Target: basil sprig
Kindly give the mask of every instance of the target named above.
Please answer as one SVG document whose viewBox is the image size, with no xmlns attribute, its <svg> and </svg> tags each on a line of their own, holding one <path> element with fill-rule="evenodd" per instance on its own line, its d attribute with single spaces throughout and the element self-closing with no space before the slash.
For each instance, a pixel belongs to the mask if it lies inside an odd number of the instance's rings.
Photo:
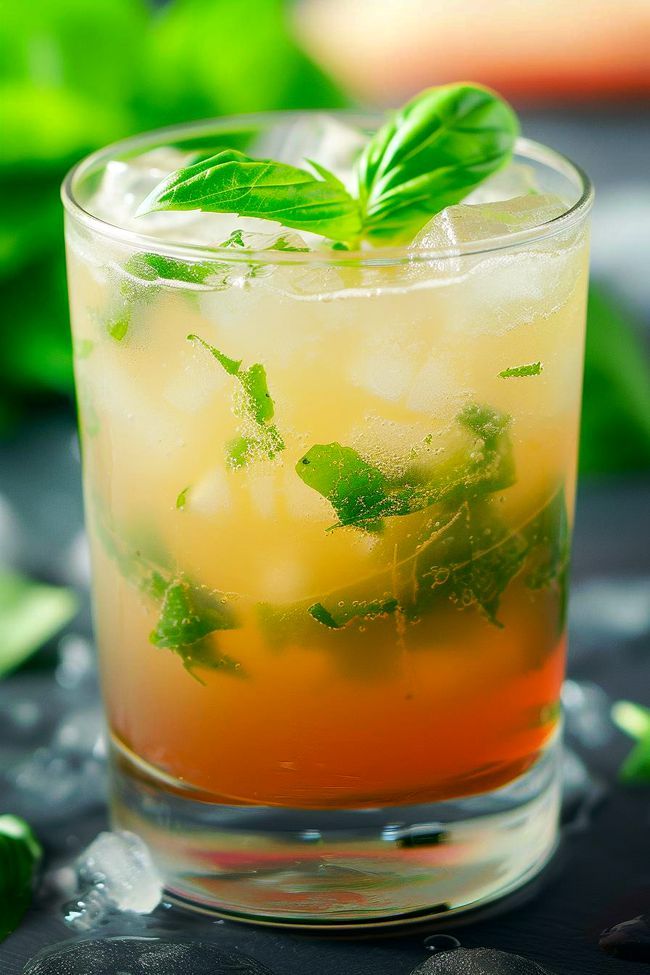
<svg viewBox="0 0 650 975">
<path fill-rule="evenodd" d="M 338 178 L 319 163 L 310 161 L 313 172 L 281 162 L 253 159 L 236 150 L 223 150 L 171 174 L 150 193 L 138 209 L 139 215 L 159 210 L 195 210 L 236 213 L 241 216 L 271 219 L 285 226 L 317 234 L 354 248 L 363 240 L 384 244 L 408 241 L 433 215 L 464 198 L 470 190 L 510 159 L 519 129 L 517 118 L 510 106 L 490 90 L 470 84 L 456 84 L 426 89 L 399 110 L 374 134 L 356 163 L 357 197 L 352 196 Z"/>
</svg>

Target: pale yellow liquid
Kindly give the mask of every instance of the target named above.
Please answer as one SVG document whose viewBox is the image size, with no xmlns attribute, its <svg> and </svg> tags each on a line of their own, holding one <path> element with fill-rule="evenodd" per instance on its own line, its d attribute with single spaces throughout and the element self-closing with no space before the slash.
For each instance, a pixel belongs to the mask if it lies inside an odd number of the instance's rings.
<svg viewBox="0 0 650 975">
<path fill-rule="evenodd" d="M 415 621 L 396 613 L 331 630 L 310 619 L 278 644 L 260 622 L 259 605 L 323 601 L 328 594 L 382 573 L 407 601 L 419 532 L 436 510 L 390 519 L 379 537 L 351 527 L 326 531 L 336 521 L 330 503 L 296 476 L 295 463 L 314 444 L 345 443 L 380 467 L 398 463 L 426 439 L 442 460 L 458 443 L 458 410 L 475 402 L 510 415 L 517 483 L 489 498 L 513 530 L 528 522 L 562 486 L 571 511 L 575 481 L 587 266 L 586 241 L 576 233 L 510 253 L 455 262 L 453 281 L 440 267 L 324 269 L 280 266 L 222 291 L 159 288 L 133 306 L 130 330 L 121 342 L 109 337 L 104 324 L 121 301 L 119 264 L 129 253 L 70 239 L 70 273 L 89 529 L 92 541 L 96 624 L 110 724 L 115 739 L 149 767 L 215 801 L 313 807 L 344 807 L 428 801 L 494 788 L 519 775 L 533 762 L 554 732 L 564 659 L 560 596 L 555 587 L 531 590 L 517 574 L 502 596 L 497 627 L 477 607 L 445 602 Z M 176 573 L 229 597 L 242 625 L 208 638 L 241 667 L 239 673 L 203 668 L 190 675 L 177 654 L 149 642 L 161 608 L 124 576 L 105 538 L 107 530 L 118 543 L 161 559 Z M 232 358 L 264 365 L 285 449 L 273 460 L 257 460 L 235 471 L 227 465 L 223 446 L 243 429 L 235 409 L 238 385 L 205 350 L 186 341 L 194 332 Z M 500 370 L 540 360 L 544 367 L 539 376 L 503 380 Z M 177 509 L 176 498 L 188 486 L 186 505 Z"/>
</svg>

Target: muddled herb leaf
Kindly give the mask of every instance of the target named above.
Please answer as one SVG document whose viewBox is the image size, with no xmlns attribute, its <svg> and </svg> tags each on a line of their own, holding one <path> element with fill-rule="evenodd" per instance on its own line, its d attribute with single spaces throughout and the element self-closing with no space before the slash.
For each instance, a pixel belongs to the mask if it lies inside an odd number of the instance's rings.
<svg viewBox="0 0 650 975">
<path fill-rule="evenodd" d="M 543 369 L 541 361 L 539 361 L 532 363 L 513 367 L 509 367 L 498 373 L 499 378 L 516 378 L 540 375 Z"/>
<path fill-rule="evenodd" d="M 261 604 L 257 609 L 260 623 L 271 642 L 281 644 L 286 640 L 297 640 L 309 617 L 329 630 L 338 630 L 361 621 L 368 622 L 384 619 L 398 612 L 405 621 L 416 621 L 433 610 L 448 605 L 462 611 L 477 610 L 492 626 L 503 627 L 499 612 L 502 597 L 513 580 L 520 576 L 530 588 L 533 575 L 536 589 L 556 589 L 558 629 L 564 624 L 566 574 L 568 566 L 568 541 L 566 509 L 563 490 L 559 490 L 534 514 L 514 529 L 504 521 L 497 506 L 489 496 L 463 500 L 458 508 L 443 506 L 443 511 L 429 522 L 417 547 L 385 569 L 368 578 L 322 595 L 316 602 L 312 599 L 288 605 Z"/>
<path fill-rule="evenodd" d="M 194 584 L 184 574 L 175 572 L 164 552 L 152 540 L 147 544 L 126 544 L 114 531 L 104 505 L 95 497 L 93 523 L 95 531 L 107 554 L 116 564 L 124 578 L 148 600 L 158 605 L 158 618 L 149 641 L 158 648 L 171 650 L 180 657 L 186 670 L 199 682 L 203 683 L 195 669 L 202 667 L 245 675 L 241 664 L 220 652 L 215 639 L 217 632 L 239 628 L 239 622 L 229 596 Z"/>
<path fill-rule="evenodd" d="M 277 221 L 285 226 L 333 237 L 354 238 L 360 233 L 359 206 L 342 185 L 331 179 L 318 178 L 307 171 L 284 163 L 254 159 L 236 150 L 223 150 L 173 173 L 160 183 L 139 206 L 138 215 L 165 209 L 236 213 L 240 216 L 264 218 Z"/>
<path fill-rule="evenodd" d="M 130 314 L 126 310 L 118 316 L 109 320 L 106 325 L 106 329 L 109 335 L 116 341 L 120 342 L 124 339 L 128 332 L 130 327 Z"/>
<path fill-rule="evenodd" d="M 399 477 L 391 477 L 366 460 L 353 448 L 336 443 L 315 445 L 297 462 L 296 470 L 300 478 L 329 501 L 339 519 L 333 527 L 353 526 L 366 531 L 381 531 L 385 518 L 412 514 L 444 501 L 449 502 L 506 488 L 514 482 L 514 467 L 508 430 L 511 418 L 488 407 L 469 405 L 455 419 L 473 438 L 470 448 L 442 463 L 432 471 L 422 470 L 416 463 Z"/>
<path fill-rule="evenodd" d="M 265 367 L 257 362 L 247 368 L 242 368 L 242 361 L 230 358 L 197 335 L 189 334 L 186 339 L 199 344 L 213 356 L 227 373 L 237 379 L 244 393 L 243 401 L 238 411 L 242 418 L 252 423 L 253 431 L 250 435 L 239 436 L 226 447 L 230 464 L 234 467 L 240 467 L 252 460 L 256 455 L 272 459 L 286 446 L 275 424 L 271 422 L 274 416 L 274 403 L 269 392 Z"/>
<path fill-rule="evenodd" d="M 125 263 L 124 270 L 132 276 L 144 281 L 175 281 L 196 284 L 203 284 L 214 271 L 214 265 L 209 263 L 189 262 L 174 259 L 155 253 L 135 253 Z"/>
<path fill-rule="evenodd" d="M 176 499 L 175 506 L 177 510 L 184 510 L 185 506 L 186 506 L 188 494 L 190 490 L 190 486 L 188 486 L 179 492 L 179 493 Z"/>
<path fill-rule="evenodd" d="M 35 875 L 42 856 L 42 849 L 32 830 L 24 820 L 15 815 L 0 815 L 0 942 L 17 928 L 31 901 Z"/>
</svg>

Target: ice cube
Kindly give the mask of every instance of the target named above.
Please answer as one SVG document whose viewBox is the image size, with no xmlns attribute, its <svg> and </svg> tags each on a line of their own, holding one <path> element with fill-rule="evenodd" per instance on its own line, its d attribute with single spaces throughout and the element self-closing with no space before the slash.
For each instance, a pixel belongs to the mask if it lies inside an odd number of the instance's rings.
<svg viewBox="0 0 650 975">
<path fill-rule="evenodd" d="M 188 214 L 180 211 L 169 214 L 153 214 L 135 218 L 137 208 L 149 193 L 169 174 L 187 164 L 188 154 L 171 147 L 160 147 L 127 160 L 110 160 L 106 165 L 101 182 L 90 203 L 90 208 L 93 214 L 109 222 L 134 229 L 138 228 L 144 233 L 152 232 L 160 222 L 160 217 L 167 221 L 170 217 L 178 226 L 188 221 Z"/>
<path fill-rule="evenodd" d="M 532 194 L 502 201 L 472 205 L 461 204 L 447 208 L 432 218 L 422 229 L 414 239 L 411 246 L 415 249 L 441 250 L 461 253 L 462 245 L 469 242 L 487 240 L 507 234 L 534 228 L 550 221 L 566 212 L 567 206 L 559 197 L 549 194 L 542 195 Z"/>
<path fill-rule="evenodd" d="M 269 969 L 249 956 L 234 950 L 221 948 L 212 943 L 197 940 L 129 937 L 109 937 L 63 943 L 43 950 L 26 965 L 23 975 L 106 975 L 110 973 L 125 975 L 227 975 L 272 975 Z"/>
<path fill-rule="evenodd" d="M 367 141 L 367 137 L 362 130 L 325 113 L 315 113 L 301 116 L 286 127 L 275 127 L 260 137 L 254 153 L 257 157 L 274 159 L 302 168 L 309 168 L 308 161 L 314 160 L 335 174 L 350 190 L 354 189 L 354 163 Z"/>
<path fill-rule="evenodd" d="M 220 468 L 215 468 L 202 477 L 188 492 L 186 504 L 188 509 L 206 517 L 211 517 L 231 506 L 231 492 L 227 476 L 224 470 Z"/>
<path fill-rule="evenodd" d="M 440 352 L 432 355 L 420 367 L 412 381 L 407 399 L 407 406 L 412 410 L 429 413 L 439 418 L 449 417 L 457 411 L 459 406 L 468 394 L 458 380 L 453 367 L 453 360 L 450 355 Z"/>
<path fill-rule="evenodd" d="M 68 750 L 46 747 L 37 748 L 33 753 L 14 764 L 5 775 L 6 783 L 1 782 L 4 802 L 7 808 L 32 822 L 65 820 L 84 811 L 101 805 L 105 800 L 105 769 L 99 753 L 95 753 L 94 742 L 92 749 Z"/>
<path fill-rule="evenodd" d="M 493 174 L 482 182 L 462 201 L 467 204 L 477 204 L 490 203 L 525 196 L 529 194 L 540 194 L 541 190 L 538 184 L 535 171 L 531 166 L 513 161 L 509 165 Z"/>
<path fill-rule="evenodd" d="M 140 914 L 149 914 L 159 905 L 162 895 L 162 882 L 144 842 L 132 832 L 101 832 L 76 861 L 79 897 L 65 907 L 65 920 L 68 925 L 77 930 L 90 930 L 115 910 Z"/>
<path fill-rule="evenodd" d="M 412 975 L 554 975 L 549 970 L 521 956 L 491 948 L 477 948 L 469 949 L 461 947 L 453 950 L 436 953 L 413 971 Z"/>
<path fill-rule="evenodd" d="M 410 349 L 398 342 L 398 338 L 393 329 L 393 335 L 389 331 L 384 334 L 380 331 L 375 334 L 369 333 L 363 348 L 357 357 L 353 359 L 350 365 L 350 378 L 353 384 L 385 400 L 394 401 L 401 399 L 410 387 L 421 363 L 420 349 Z"/>
</svg>

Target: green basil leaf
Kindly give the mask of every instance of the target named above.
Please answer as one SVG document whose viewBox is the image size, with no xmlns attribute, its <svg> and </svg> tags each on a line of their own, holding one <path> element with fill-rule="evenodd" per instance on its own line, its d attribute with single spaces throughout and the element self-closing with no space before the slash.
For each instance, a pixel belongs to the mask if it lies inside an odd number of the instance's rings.
<svg viewBox="0 0 650 975">
<path fill-rule="evenodd" d="M 53 636 L 73 617 L 77 609 L 77 601 L 72 592 L 66 589 L 37 583 L 7 570 L 0 572 L 0 677 L 16 668 Z"/>
<path fill-rule="evenodd" d="M 187 336 L 188 341 L 197 342 L 213 356 L 227 373 L 238 380 L 244 392 L 244 397 L 240 412 L 243 417 L 253 423 L 256 428 L 254 435 L 239 436 L 228 445 L 227 452 L 231 466 L 240 467 L 252 460 L 257 455 L 272 459 L 286 446 L 276 426 L 271 422 L 274 416 L 275 409 L 273 400 L 269 392 L 265 367 L 257 362 L 247 368 L 242 368 L 242 361 L 232 359 L 197 335 L 191 334 Z"/>
<path fill-rule="evenodd" d="M 453 84 L 425 90 L 396 112 L 392 119 L 378 130 L 361 155 L 358 165 L 359 197 L 361 205 L 364 235 L 372 239 L 409 240 L 434 215 L 446 207 L 460 202 L 471 189 L 509 160 L 519 130 L 517 118 L 510 106 L 489 90 L 478 86 Z"/>
<path fill-rule="evenodd" d="M 286 226 L 345 240 L 357 238 L 360 230 L 359 212 L 357 203 L 344 188 L 329 180 L 318 179 L 307 171 L 284 163 L 253 159 L 236 150 L 224 150 L 212 156 L 171 174 L 149 194 L 137 211 L 139 215 L 159 210 L 199 210 L 211 212 L 231 212 L 246 217 L 258 217 L 277 221 Z"/>
<path fill-rule="evenodd" d="M 415 464 L 398 479 L 390 477 L 364 459 L 355 449 L 336 443 L 315 445 L 297 462 L 296 472 L 307 485 L 322 494 L 331 504 L 339 520 L 332 528 L 352 526 L 368 531 L 380 531 L 385 518 L 412 514 L 442 502 L 452 502 L 484 495 L 511 486 L 515 477 L 513 455 L 509 433 L 510 417 L 488 407 L 472 404 L 463 409 L 456 420 L 475 440 L 470 449 L 461 451 L 436 467 L 435 471 L 422 471 Z"/>
<path fill-rule="evenodd" d="M 125 271 L 135 277 L 145 281 L 170 280 L 187 283 L 202 284 L 214 271 L 214 265 L 207 263 L 192 263 L 170 258 L 154 253 L 136 253 L 129 258 L 124 266 Z"/>
<path fill-rule="evenodd" d="M 499 378 L 516 378 L 540 375 L 543 368 L 541 362 L 539 361 L 533 363 L 507 368 L 498 373 Z"/>
<path fill-rule="evenodd" d="M 31 901 L 35 874 L 42 855 L 42 848 L 27 823 L 18 817 L 11 815 L 0 815 L 0 941 L 4 940 L 9 934 L 17 928 Z"/>
<path fill-rule="evenodd" d="M 297 463 L 296 471 L 303 482 L 318 492 L 329 501 L 337 515 L 341 526 L 354 524 L 367 530 L 378 530 L 381 526 L 373 513 L 386 499 L 387 479 L 381 471 L 363 459 L 355 449 L 335 443 L 314 445 Z"/>
</svg>

